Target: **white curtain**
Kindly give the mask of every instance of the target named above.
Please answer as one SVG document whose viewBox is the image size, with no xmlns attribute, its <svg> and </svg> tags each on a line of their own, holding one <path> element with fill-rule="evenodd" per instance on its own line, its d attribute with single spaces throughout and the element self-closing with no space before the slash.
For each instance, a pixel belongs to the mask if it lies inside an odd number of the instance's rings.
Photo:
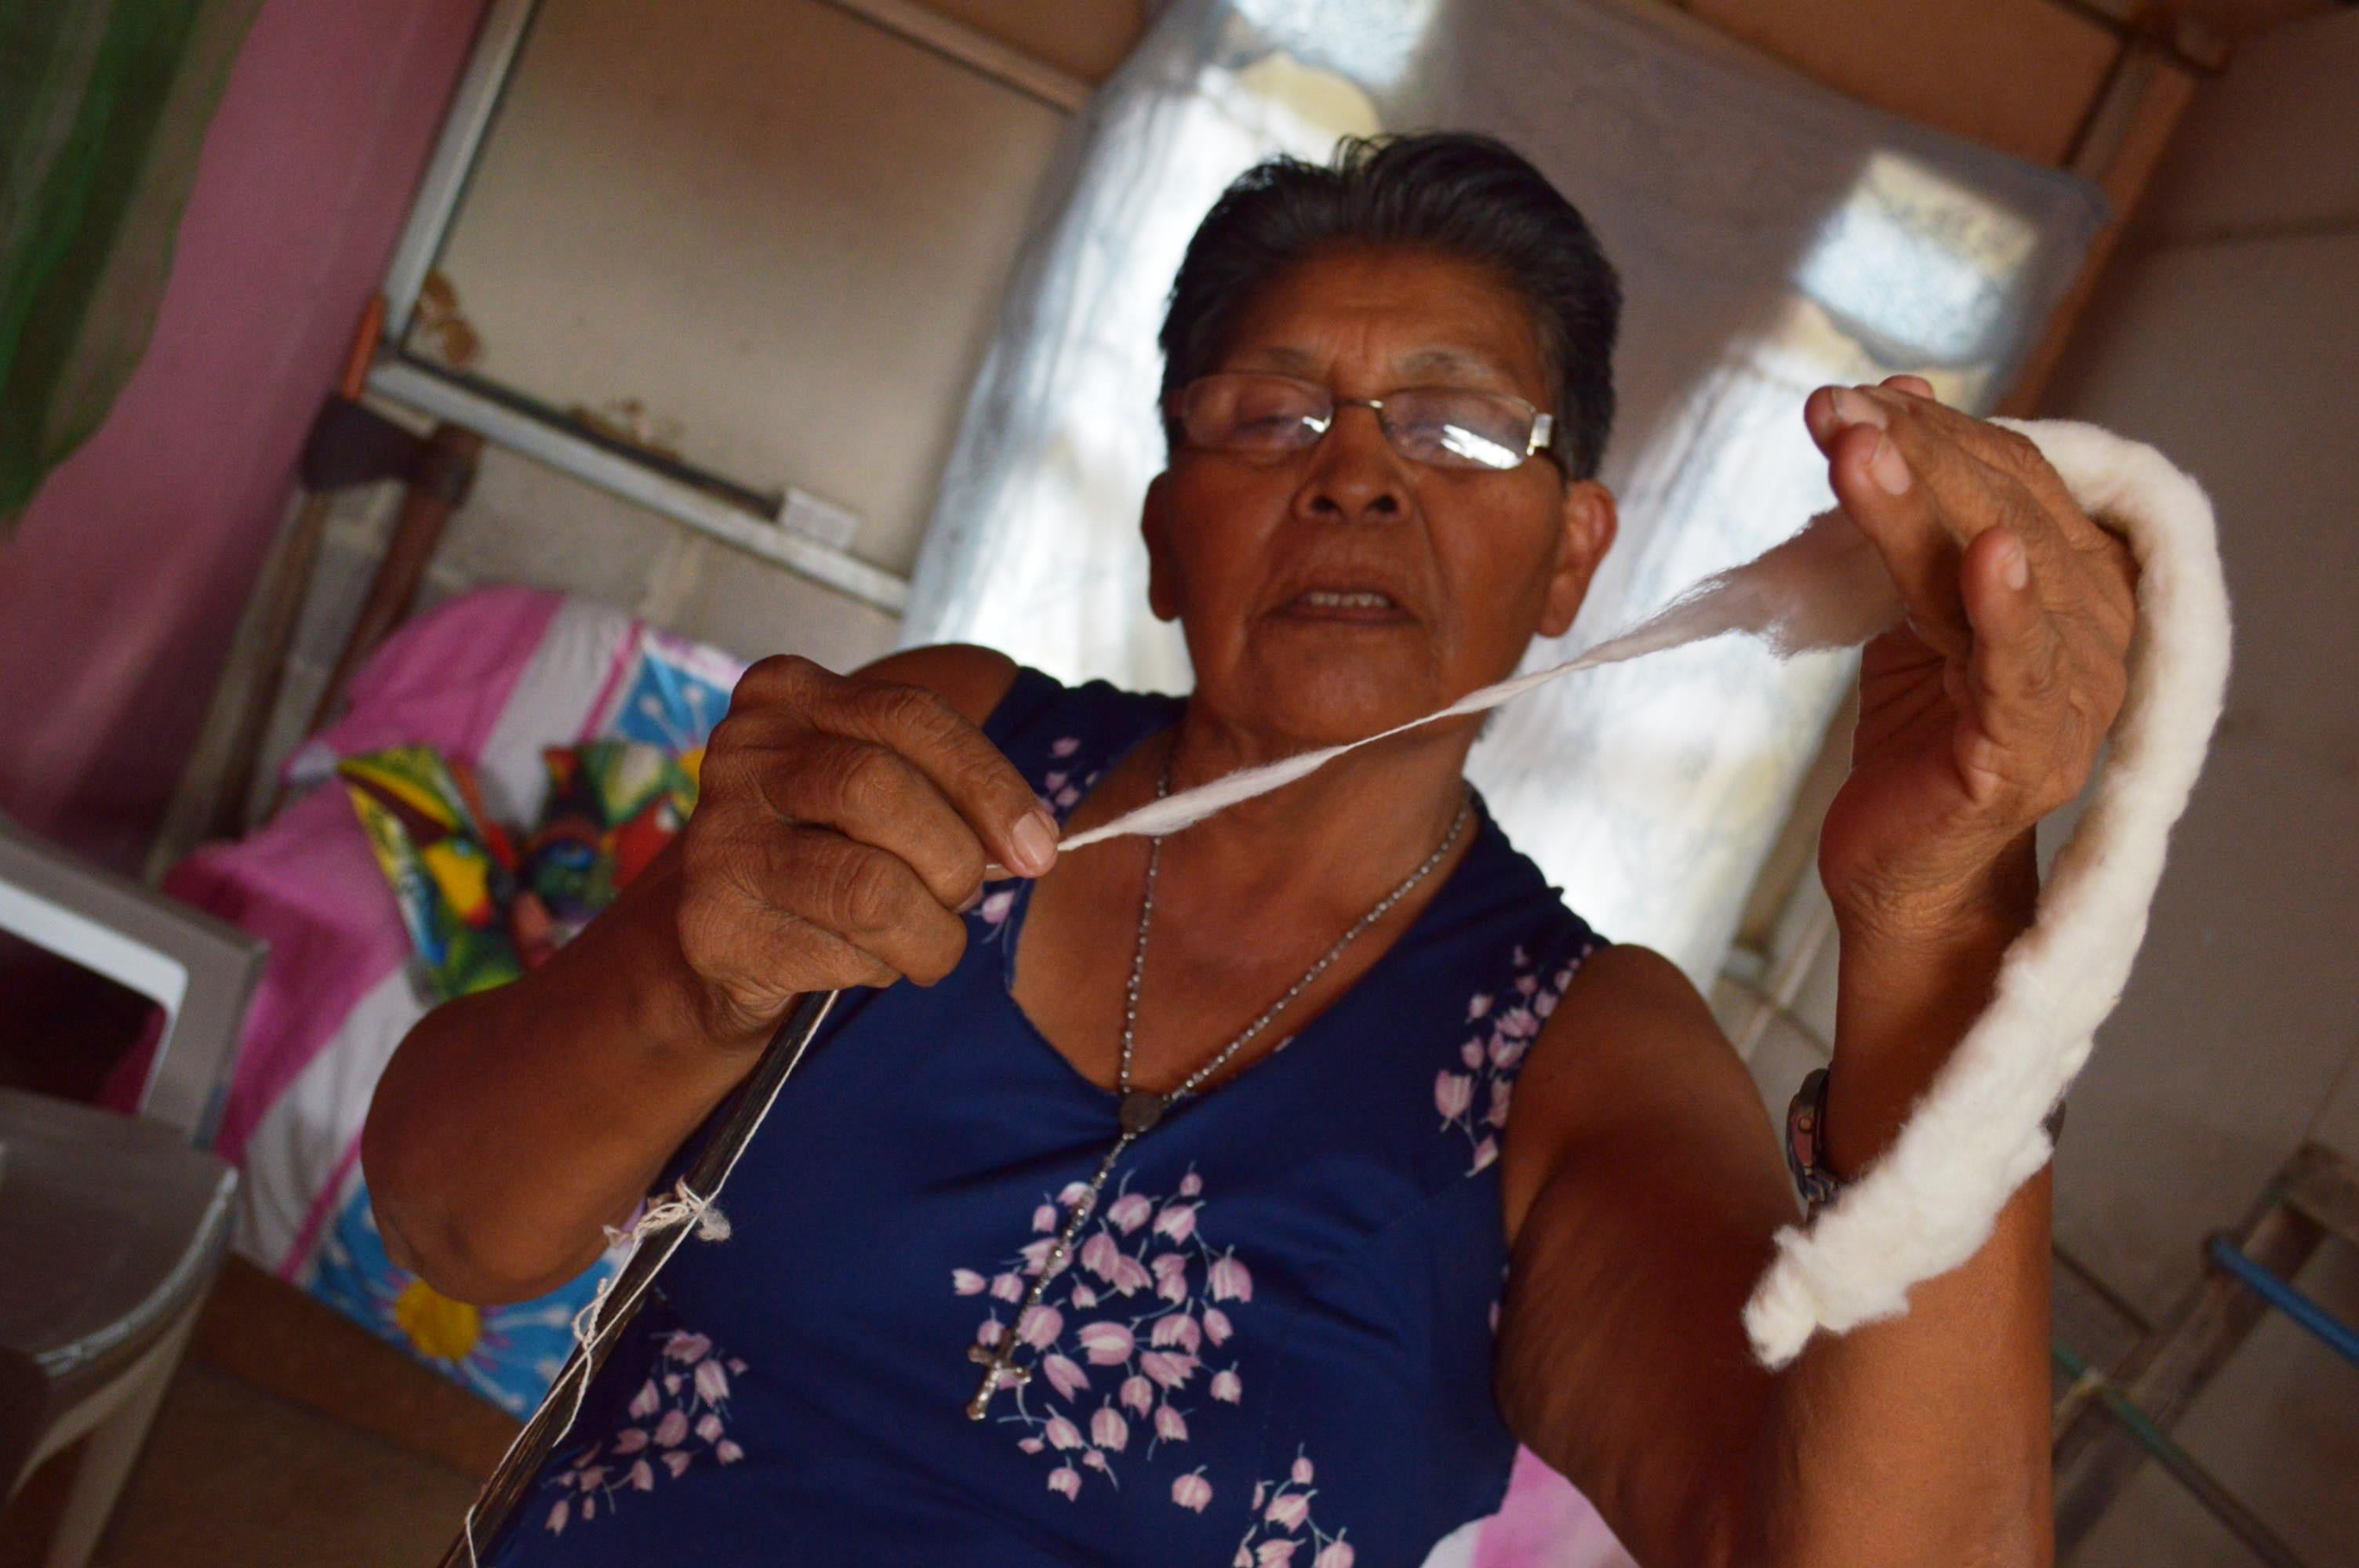
<svg viewBox="0 0 2359 1568">
<path fill-rule="evenodd" d="M 1082 114 L 1053 174 L 950 463 L 918 569 L 905 641 L 985 643 L 1067 680 L 1103 676 L 1132 687 L 1185 691 L 1190 679 L 1179 635 L 1147 613 L 1138 501 L 1164 457 L 1155 406 L 1161 308 L 1189 234 L 1228 179 L 1272 150 L 1323 160 L 1342 134 L 1454 127 L 1497 134 L 1528 157 L 1590 217 L 1628 296 L 1616 373 L 1623 406 L 1603 473 L 1623 502 L 1624 531 L 1564 645 L 1535 645 L 1529 662 L 1556 659 L 1786 535 L 1831 500 L 1799 411 L 1810 387 L 1914 370 L 1970 409 L 1993 402 L 2072 276 L 2104 209 L 2093 187 L 1862 108 L 1735 49 L 1673 11 L 1573 0 L 1170 0 L 1132 58 Z M 1574 677 L 1504 709 L 1476 749 L 1470 771 L 1513 838 L 1603 932 L 1664 949 L 1701 981 L 1718 968 L 1745 894 L 1854 665 L 1833 654 L 1778 665 L 1753 645 L 1726 641 Z"/>
</svg>

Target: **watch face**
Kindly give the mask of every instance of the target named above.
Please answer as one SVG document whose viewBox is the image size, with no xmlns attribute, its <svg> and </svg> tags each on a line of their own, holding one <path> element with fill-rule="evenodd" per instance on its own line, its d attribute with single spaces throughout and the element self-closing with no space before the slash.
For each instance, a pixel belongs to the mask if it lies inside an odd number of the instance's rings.
<svg viewBox="0 0 2359 1568">
<path fill-rule="evenodd" d="M 1823 1169 L 1821 1135 L 1827 1073 L 1824 1068 L 1812 1070 L 1805 1078 L 1789 1105 L 1787 1126 L 1787 1156 L 1790 1173 L 1808 1212 L 1813 1214 L 1840 1192 L 1842 1183 Z"/>
</svg>

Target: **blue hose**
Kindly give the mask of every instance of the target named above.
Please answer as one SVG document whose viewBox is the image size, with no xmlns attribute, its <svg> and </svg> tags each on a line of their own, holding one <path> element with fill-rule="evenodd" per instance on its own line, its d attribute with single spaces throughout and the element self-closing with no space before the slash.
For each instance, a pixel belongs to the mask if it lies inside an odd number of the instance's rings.
<svg viewBox="0 0 2359 1568">
<path fill-rule="evenodd" d="M 2210 1239 L 2207 1250 L 2210 1260 L 2351 1363 L 2359 1367 L 2359 1333 L 2278 1275 L 2254 1261 L 2223 1235 Z"/>
</svg>

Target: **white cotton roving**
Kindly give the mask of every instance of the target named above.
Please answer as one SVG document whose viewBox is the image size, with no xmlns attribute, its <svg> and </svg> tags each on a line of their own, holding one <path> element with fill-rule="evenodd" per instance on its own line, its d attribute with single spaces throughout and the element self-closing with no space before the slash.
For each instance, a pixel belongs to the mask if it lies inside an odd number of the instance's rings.
<svg viewBox="0 0 2359 1568">
<path fill-rule="evenodd" d="M 2042 1123 L 2089 1054 L 2094 1032 L 2117 1001 L 2143 935 L 2169 830 L 2185 806 L 2222 705 L 2228 665 L 2229 615 L 2210 503 L 2199 486 L 2151 448 L 2073 421 L 1998 421 L 2034 440 L 2083 509 L 2125 536 L 2140 567 L 2129 689 L 2092 804 L 2057 860 L 2032 926 L 2005 955 L 1992 1003 L 1959 1044 L 1888 1152 L 1807 1227 L 1788 1227 L 1744 1315 L 1757 1357 L 1773 1368 L 1791 1361 L 1816 1330 L 1837 1332 L 1905 1312 L 1909 1287 L 1964 1262 L 1985 1240 L 2002 1206 L 2050 1154 Z M 1062 843 L 1068 851 L 1122 836 L 1170 834 L 1235 803 L 1283 787 L 1345 752 L 1448 717 L 1478 713 L 1569 674 L 1738 631 L 1763 638 L 1779 655 L 1859 644 L 1898 622 L 1902 605 L 1875 547 L 1840 511 L 1824 514 L 1755 561 L 1707 579 L 1651 618 L 1571 660 L 1480 689 L 1441 709 L 1365 739 L 1241 771 L 1142 807 Z"/>
<path fill-rule="evenodd" d="M 1953 1051 L 1888 1151 L 1810 1226 L 1787 1227 L 1744 1315 L 1756 1355 L 1770 1368 L 1790 1362 L 1817 1329 L 1837 1332 L 1905 1313 L 1908 1287 L 1956 1267 L 1978 1250 L 2009 1196 L 2051 1153 L 2042 1123 L 2089 1055 L 2094 1033 L 2117 1002 L 2146 928 L 2169 830 L 2186 806 L 2223 703 L 2229 660 L 2230 620 L 2211 505 L 2199 485 L 2153 449 L 2082 423 L 2003 421 L 2035 440 L 2082 508 L 2125 535 L 2140 568 L 2129 689 L 2092 804 L 2058 857 L 2031 927 L 2005 954 L 1992 1002 Z"/>
</svg>

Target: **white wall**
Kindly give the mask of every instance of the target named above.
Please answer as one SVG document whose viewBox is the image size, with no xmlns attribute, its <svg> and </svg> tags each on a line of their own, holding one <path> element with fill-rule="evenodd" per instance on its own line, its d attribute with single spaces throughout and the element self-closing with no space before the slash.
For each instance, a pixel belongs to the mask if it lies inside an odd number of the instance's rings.
<svg viewBox="0 0 2359 1568">
<path fill-rule="evenodd" d="M 2251 45 L 2200 94 L 2053 386 L 2049 413 L 2095 421 L 2156 444 L 2205 483 L 2216 503 L 2238 633 L 2230 699 L 2205 777 L 2181 826 L 2136 972 L 2072 1098 L 2058 1163 L 2059 1245 L 2149 1320 L 2162 1315 L 2199 1277 L 2204 1237 L 2234 1224 L 2299 1143 L 2316 1139 L 2359 1159 L 2359 13 L 2290 24 Z M 2190 1451 L 2312 1564 L 2359 1564 L 2359 1372 L 2281 1318 L 2268 1318 L 2178 1427 Z M 2254 1559 L 2170 1481 L 2148 1465 L 2074 1561 L 2078 1568 L 2242 1568 Z M 1824 899 L 1806 874 L 1768 946 L 1796 1020 L 1824 1037 L 1832 1031 L 1834 945 L 1799 963 L 1793 939 Z M 1756 1044 L 1751 1065 L 1775 1115 L 1819 1053 L 1816 1040 L 1775 1027 Z M 2349 1321 L 2359 1322 L 2359 1255 L 2330 1242 L 2299 1283 Z M 2120 1350 L 2090 1325 L 2104 1314 L 2060 1280 L 2060 1333 L 2093 1357 Z M 1723 983 L 1723 1017 L 1740 1025 L 1750 1014 Z M 2066 813 L 2042 831 L 2049 849 L 2071 825 Z"/>
<path fill-rule="evenodd" d="M 2300 1141 L 2320 1139 L 2359 1159 L 2359 13 L 2288 25 L 2251 45 L 2195 102 L 2123 258 L 2109 276 L 2053 392 L 2053 413 L 2103 423 L 2157 444 L 2205 483 L 2216 504 L 2238 632 L 2230 700 L 2203 783 L 2179 832 L 2139 969 L 2078 1089 L 2059 1157 L 2059 1242 L 2145 1313 L 2158 1315 L 2197 1277 L 2201 1238 L 2233 1223 Z M 2227 1367 L 2180 1430 L 2197 1455 L 2313 1563 L 2359 1563 L 2359 1372 L 2282 1321 L 2272 1320 Z M 2111 1564 L 2243 1564 L 2252 1560 L 2164 1478 L 2148 1471 L 2119 1504 L 2078 1561 Z M 2331 1243 L 2301 1281 L 2349 1321 L 2359 1321 L 2359 1259 Z"/>
<path fill-rule="evenodd" d="M 2234 1217 L 2300 1140 L 2333 1131 L 2359 1155 L 2359 440 L 2352 404 L 2359 358 L 2359 16 L 2341 15 L 2292 26 L 2263 38 L 2197 103 L 2154 193 L 2142 242 L 2114 273 L 2057 386 L 2056 412 L 2109 425 L 2159 445 L 2212 491 L 2237 618 L 2236 667 L 2218 742 L 2194 805 L 2178 835 L 2152 932 L 2134 981 L 2074 1100 L 2074 1126 L 2060 1155 L 2060 1238 L 2133 1301 L 2158 1312 L 2193 1274 L 2194 1238 Z"/>
<path fill-rule="evenodd" d="M 891 30 L 818 0 L 701 0 L 649 10 L 612 0 L 550 0 L 538 19 L 438 269 L 478 342 L 466 368 L 561 408 L 579 404 L 611 416 L 629 399 L 655 441 L 758 490 L 798 486 L 850 505 L 864 522 L 852 552 L 897 573 L 907 568 L 1033 198 L 1068 116 Z M 422 604 L 482 582 L 518 582 L 590 596 L 749 658 L 788 651 L 847 670 L 892 650 L 897 619 L 494 445 L 434 557 Z M 385 485 L 335 499 L 264 751 L 263 778 L 299 738 L 384 549 L 397 496 Z M 1114 69 L 1144 24 L 1140 0 L 928 0 L 929 7 L 1089 81 Z M 415 346 L 433 354 L 446 341 L 429 332 Z M 161 860 L 187 847 L 168 832 Z"/>
<path fill-rule="evenodd" d="M 706 470 L 763 492 L 796 486 L 848 507 L 864 520 L 853 553 L 896 572 L 907 572 L 1039 181 L 1067 124 L 1066 114 L 821 0 L 549 0 L 535 18 L 438 265 L 480 341 L 473 373 L 560 409 L 587 408 L 612 419 L 628 404 L 654 439 Z"/>
</svg>

